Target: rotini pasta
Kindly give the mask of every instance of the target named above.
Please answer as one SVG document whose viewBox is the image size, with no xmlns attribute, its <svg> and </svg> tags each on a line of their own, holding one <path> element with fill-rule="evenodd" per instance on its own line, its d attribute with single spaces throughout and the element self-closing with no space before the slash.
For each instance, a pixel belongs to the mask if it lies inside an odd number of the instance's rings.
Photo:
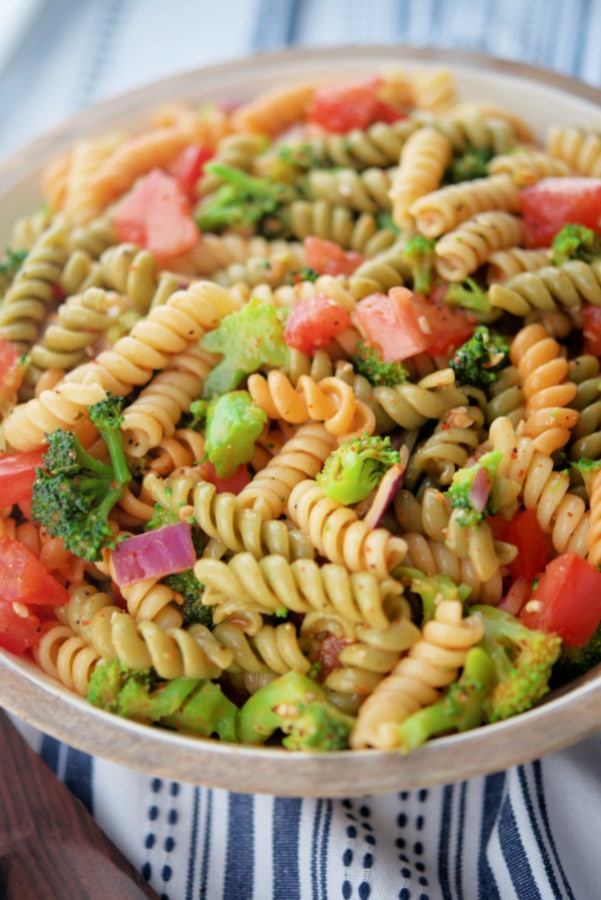
<svg viewBox="0 0 601 900">
<path fill-rule="evenodd" d="M 601 252 L 593 230 L 544 240 L 527 201 L 550 180 L 561 195 L 574 181 L 601 177 L 600 135 L 592 128 L 552 127 L 543 142 L 515 112 L 497 103 L 458 98 L 452 73 L 435 67 L 410 73 L 397 66 L 359 85 L 375 104 L 346 103 L 354 84 L 283 83 L 234 106 L 169 102 L 152 112 L 145 127 L 83 138 L 45 167 L 40 188 L 46 206 L 10 224 L 7 256 L 0 264 L 0 568 L 10 569 L 4 552 L 23 554 L 50 579 L 58 605 L 10 601 L 10 610 L 27 636 L 22 648 L 46 675 L 83 697 L 99 698 L 93 687 L 111 671 L 134 690 L 162 693 L 199 682 L 234 712 L 225 740 L 238 739 L 246 705 L 269 696 L 269 714 L 287 736 L 305 701 L 269 692 L 287 683 L 304 686 L 335 718 L 324 749 L 404 750 L 400 726 L 416 712 L 441 700 L 461 706 L 472 647 L 497 668 L 487 643 L 490 613 L 538 615 L 540 588 L 552 570 L 532 571 L 531 539 L 543 547 L 545 560 L 582 565 L 593 580 L 601 563 L 601 413 L 598 309 L 601 305 Z M 205 166 L 195 184 L 181 180 L 180 154 L 193 152 Z M 337 133 L 321 107 L 341 97 L 349 128 Z M 153 178 L 162 182 L 159 240 L 150 236 Z M 185 705 L 157 725 L 186 731 Z M 497 719 L 490 691 L 478 712 L 483 723 Z M 197 731 L 204 739 L 223 734 L 206 721 Z M 100 424 L 99 409 L 110 410 L 110 427 Z M 26 498 L 22 468 L 34 486 Z"/>
</svg>

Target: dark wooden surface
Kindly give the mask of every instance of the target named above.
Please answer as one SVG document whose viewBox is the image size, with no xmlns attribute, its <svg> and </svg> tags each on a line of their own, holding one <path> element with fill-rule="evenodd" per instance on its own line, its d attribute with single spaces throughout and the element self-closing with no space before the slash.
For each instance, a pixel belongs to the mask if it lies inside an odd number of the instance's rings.
<svg viewBox="0 0 601 900">
<path fill-rule="evenodd" d="M 98 827 L 83 805 L 54 775 L 23 739 L 4 713 L 0 710 L 0 899 L 5 900 L 104 900 L 131 900 L 158 896 Z"/>
</svg>

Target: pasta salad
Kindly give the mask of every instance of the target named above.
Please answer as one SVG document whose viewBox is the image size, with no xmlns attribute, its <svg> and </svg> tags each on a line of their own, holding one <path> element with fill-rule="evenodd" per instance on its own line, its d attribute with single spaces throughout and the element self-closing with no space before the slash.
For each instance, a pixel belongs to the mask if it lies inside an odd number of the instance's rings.
<svg viewBox="0 0 601 900">
<path fill-rule="evenodd" d="M 526 713 L 550 691 L 601 663 L 601 135 L 585 127 L 551 127 L 542 141 L 512 109 L 487 101 L 458 101 L 451 71 L 387 69 L 362 80 L 284 84 L 237 105 L 171 103 L 156 109 L 145 128 L 80 139 L 44 168 L 44 206 L 15 221 L 0 269 L 0 647 L 32 658 L 42 671 L 102 710 L 151 725 L 231 743 L 276 745 L 305 752 L 372 748 L 410 753 L 431 739 Z"/>
</svg>

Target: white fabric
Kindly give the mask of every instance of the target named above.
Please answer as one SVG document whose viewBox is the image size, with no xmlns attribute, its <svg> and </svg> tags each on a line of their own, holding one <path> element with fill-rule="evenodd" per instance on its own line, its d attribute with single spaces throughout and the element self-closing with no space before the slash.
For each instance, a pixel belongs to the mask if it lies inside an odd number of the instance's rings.
<svg viewBox="0 0 601 900">
<path fill-rule="evenodd" d="M 598 837 L 601 827 L 601 737 L 594 737 L 558 754 L 491 776 L 428 790 L 343 800 L 254 797 L 154 779 L 65 747 L 18 721 L 18 727 L 56 773 L 84 801 L 100 825 L 162 897 L 177 900 L 204 897 L 214 900 L 317 900 L 340 898 L 383 900 L 551 900 L 555 898 L 590 900 L 600 895 Z M 291 44 L 320 45 L 350 42 L 393 42 L 466 48 L 546 66 L 601 86 L 601 3 L 584 0 L 447 0 L 219 0 L 219 4 L 186 0 L 47 0 L 27 35 L 0 72 L 0 155 L 8 152 L 84 106 L 144 82 L 207 63 Z"/>
</svg>

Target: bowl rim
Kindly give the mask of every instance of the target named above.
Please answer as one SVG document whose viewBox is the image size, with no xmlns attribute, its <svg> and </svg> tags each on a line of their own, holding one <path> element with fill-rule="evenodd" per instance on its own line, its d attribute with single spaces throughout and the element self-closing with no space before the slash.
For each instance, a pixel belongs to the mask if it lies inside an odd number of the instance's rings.
<svg viewBox="0 0 601 900">
<path fill-rule="evenodd" d="M 232 745 L 142 725 L 99 710 L 48 677 L 29 663 L 0 650 L 0 704 L 17 718 L 78 749 L 133 769 L 190 783 L 248 793 L 263 793 L 281 796 L 355 796 L 442 785 L 488 774 L 564 749 L 601 729 L 601 668 L 554 694 L 534 709 L 508 720 L 436 740 L 405 757 L 395 751 L 359 750 L 312 754 L 286 751 L 279 748 Z M 359 60 L 379 65 L 384 55 L 394 54 L 402 64 L 491 73 L 509 79 L 528 79 L 537 85 L 585 100 L 601 111 L 601 88 L 551 70 L 477 52 L 388 44 L 346 44 L 263 52 L 181 72 L 160 81 L 147 83 L 97 103 L 59 123 L 0 162 L 0 196 L 4 185 L 50 158 L 90 128 L 97 132 L 132 113 L 140 114 L 161 104 L 161 98 L 180 97 L 197 81 L 253 75 L 254 71 L 296 64 L 326 63 L 334 69 L 344 61 Z"/>
</svg>

